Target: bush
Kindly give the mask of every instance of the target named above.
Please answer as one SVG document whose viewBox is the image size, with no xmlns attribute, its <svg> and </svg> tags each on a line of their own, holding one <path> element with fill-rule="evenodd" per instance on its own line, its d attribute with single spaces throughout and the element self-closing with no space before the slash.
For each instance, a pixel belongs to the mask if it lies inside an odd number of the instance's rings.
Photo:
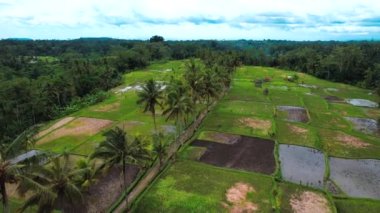
<svg viewBox="0 0 380 213">
<path fill-rule="evenodd" d="M 266 97 L 269 93 L 269 92 L 268 88 L 265 88 L 263 91 L 263 93 Z"/>
<path fill-rule="evenodd" d="M 57 107 L 54 109 L 54 113 L 55 117 L 61 117 L 70 114 L 79 110 L 87 106 L 93 105 L 102 101 L 109 97 L 109 92 L 101 91 L 99 91 L 85 96 L 81 98 L 78 97 L 73 99 L 73 100 L 70 104 L 65 107 Z"/>
</svg>

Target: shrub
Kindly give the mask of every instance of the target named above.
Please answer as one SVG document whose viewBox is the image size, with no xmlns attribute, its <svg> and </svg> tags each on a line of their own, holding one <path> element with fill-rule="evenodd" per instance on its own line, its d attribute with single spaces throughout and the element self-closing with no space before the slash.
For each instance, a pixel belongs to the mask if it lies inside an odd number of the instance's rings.
<svg viewBox="0 0 380 213">
<path fill-rule="evenodd" d="M 265 88 L 263 91 L 263 93 L 266 97 L 269 93 L 269 92 L 268 88 Z"/>
</svg>

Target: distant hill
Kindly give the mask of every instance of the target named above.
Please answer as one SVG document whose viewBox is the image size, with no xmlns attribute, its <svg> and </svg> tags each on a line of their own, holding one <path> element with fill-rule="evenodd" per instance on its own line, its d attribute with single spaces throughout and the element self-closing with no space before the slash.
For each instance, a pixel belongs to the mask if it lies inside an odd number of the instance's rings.
<svg viewBox="0 0 380 213">
<path fill-rule="evenodd" d="M 4 40 L 9 40 L 24 41 L 31 41 L 34 39 L 28 38 L 8 38 Z"/>
</svg>

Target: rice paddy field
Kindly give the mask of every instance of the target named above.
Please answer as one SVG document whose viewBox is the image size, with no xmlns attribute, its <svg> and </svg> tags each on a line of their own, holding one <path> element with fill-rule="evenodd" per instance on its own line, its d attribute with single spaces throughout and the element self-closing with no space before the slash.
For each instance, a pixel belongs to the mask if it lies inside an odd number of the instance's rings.
<svg viewBox="0 0 380 213">
<path fill-rule="evenodd" d="M 380 109 L 373 106 L 379 102 L 380 98 L 370 91 L 343 84 L 325 81 L 305 74 L 271 68 L 245 66 L 237 69 L 230 90 L 209 113 L 191 142 L 182 148 L 175 159 L 145 191 L 132 206 L 133 212 L 315 212 L 380 212 L 380 179 L 379 175 L 380 163 L 380 126 L 377 122 L 380 114 Z M 298 81 L 289 81 L 289 76 L 298 75 Z M 365 131 L 375 125 L 368 120 L 376 121 L 374 131 Z M 258 80 L 263 80 L 261 85 L 254 84 Z M 359 174 L 366 174 L 364 178 Z"/>
<path fill-rule="evenodd" d="M 380 99 L 370 91 L 343 84 L 325 81 L 305 74 L 271 68 L 245 66 L 237 69 L 234 75 L 231 87 L 227 93 L 210 111 L 192 140 L 177 153 L 176 157 L 144 192 L 131 207 L 133 212 L 303 212 L 305 208 L 313 212 L 380 212 L 380 167 L 380 133 L 378 121 L 380 109 L 366 104 L 378 103 Z M 142 112 L 142 108 L 136 104 L 138 92 L 142 83 L 151 78 L 163 82 L 168 81 L 171 75 L 181 79 L 184 71 L 184 60 L 153 64 L 145 69 L 125 74 L 122 85 L 110 91 L 111 95 L 104 101 L 47 124 L 41 130 L 36 137 L 36 148 L 57 153 L 69 152 L 83 158 L 92 153 L 99 143 L 105 139 L 104 133 L 110 129 L 118 126 L 126 130 L 129 136 L 142 136 L 149 140 L 154 128 L 151 114 Z M 166 134 L 168 139 L 174 138 L 176 128 L 173 121 L 166 121 L 159 110 L 156 120 L 158 128 Z M 14 197 L 11 201 L 11 208 L 16 208 L 22 201 Z M 298 81 L 289 81 L 289 76 L 298 75 Z M 263 81 L 259 86 L 254 82 L 259 80 Z M 204 109 L 204 105 L 198 105 L 198 110 Z M 364 179 L 359 174 L 367 174 Z"/>
<path fill-rule="evenodd" d="M 123 76 L 123 84 L 116 88 L 112 89 L 110 97 L 98 104 L 91 106 L 85 108 L 68 116 L 49 123 L 43 129 L 38 135 L 36 146 L 39 149 L 60 153 L 66 151 L 74 154 L 86 156 L 90 154 L 100 142 L 105 139 L 103 134 L 110 129 L 118 126 L 126 130 L 127 134 L 131 136 L 141 136 L 145 137 L 149 140 L 154 128 L 151 113 L 142 113 L 142 107 L 135 103 L 138 98 L 137 93 L 141 88 L 142 84 L 149 79 L 153 79 L 163 83 L 169 80 L 170 76 L 174 76 L 181 78 L 184 67 L 184 61 L 171 61 L 169 62 L 152 64 L 152 65 L 143 70 L 134 71 Z M 175 129 L 174 122 L 166 120 L 159 110 L 156 119 L 158 128 L 170 137 L 174 137 Z"/>
<path fill-rule="evenodd" d="M 87 107 L 65 117 L 46 123 L 35 137 L 36 142 L 35 149 L 47 151 L 59 154 L 65 152 L 72 154 L 74 160 L 86 159 L 105 138 L 104 133 L 113 128 L 118 126 L 124 129 L 129 137 L 141 137 L 150 142 L 154 130 L 154 126 L 151 113 L 143 113 L 143 108 L 136 103 L 138 97 L 137 94 L 141 89 L 141 85 L 150 79 L 154 79 L 163 85 L 172 77 L 182 79 L 186 60 L 181 61 L 157 62 L 142 70 L 137 70 L 124 75 L 122 85 L 109 91 L 110 94 L 108 98 L 100 103 Z M 100 200 L 90 200 L 89 209 L 95 209 L 95 211 L 106 211 L 118 197 L 122 191 L 120 187 L 120 180 L 119 173 L 112 172 L 99 179 L 98 182 L 107 182 L 108 191 L 100 186 L 94 186 L 97 190 L 104 191 L 105 194 L 113 193 L 115 197 L 105 196 L 101 196 Z M 156 121 L 158 129 L 165 134 L 165 140 L 172 141 L 177 133 L 176 127 L 173 120 L 166 121 L 161 109 L 157 108 L 156 115 Z M 24 201 L 15 194 L 11 194 L 11 203 L 12 212 L 22 204 Z M 196 110 L 202 110 L 205 106 L 199 103 Z M 135 179 L 137 174 L 133 173 L 131 179 L 128 183 Z M 98 205 L 104 201 L 104 205 Z M 113 189 L 116 185 L 117 189 Z"/>
</svg>

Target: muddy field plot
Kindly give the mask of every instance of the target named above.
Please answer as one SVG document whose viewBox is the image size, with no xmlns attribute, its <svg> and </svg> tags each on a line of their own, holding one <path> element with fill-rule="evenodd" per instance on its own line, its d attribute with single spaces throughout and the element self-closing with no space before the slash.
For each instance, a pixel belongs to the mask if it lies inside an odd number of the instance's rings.
<svg viewBox="0 0 380 213">
<path fill-rule="evenodd" d="M 318 129 L 321 144 L 324 150 L 331 156 L 337 157 L 352 158 L 380 158 L 380 145 L 378 142 L 378 138 L 369 135 L 365 135 L 360 133 L 356 134 L 350 133 L 350 134 L 340 131 L 336 131 L 328 129 Z"/>
<path fill-rule="evenodd" d="M 57 129 L 61 127 L 74 120 L 76 118 L 74 117 L 66 117 L 64 118 L 63 118 L 58 121 L 51 126 L 46 129 L 43 130 L 39 132 L 36 136 L 36 138 L 40 138 Z"/>
<path fill-rule="evenodd" d="M 285 180 L 298 184 L 319 188 L 323 188 L 323 181 L 325 169 L 325 162 L 323 153 L 315 149 L 292 145 L 287 145 L 281 144 L 279 147 L 279 152 L 281 168 L 282 175 Z"/>
<path fill-rule="evenodd" d="M 362 132 L 367 134 L 380 135 L 380 127 L 377 121 L 373 119 L 362 118 L 350 117 L 346 117 L 344 118 L 352 123 L 355 130 Z"/>
<path fill-rule="evenodd" d="M 282 120 L 276 120 L 276 139 L 280 142 L 278 143 L 287 144 L 298 145 L 316 148 L 319 148 L 317 143 L 318 139 L 316 132 L 312 127 L 299 123 L 280 121 Z"/>
<path fill-rule="evenodd" d="M 372 108 L 376 108 L 378 107 L 378 103 L 368 100 L 364 99 L 346 99 L 346 102 L 354 106 L 365 107 Z"/>
<path fill-rule="evenodd" d="M 213 142 L 200 140 L 196 140 L 191 144 L 192 146 L 205 147 L 207 148 L 206 152 L 200 157 L 199 161 L 213 165 L 221 167 L 225 167 L 239 169 L 249 171 L 260 172 L 266 174 L 272 174 L 275 169 L 275 161 L 273 152 L 274 148 L 274 142 L 270 140 L 242 136 L 242 138 L 237 142 L 233 144 L 224 144 Z"/>
<path fill-rule="evenodd" d="M 305 108 L 292 106 L 277 106 L 278 114 L 280 118 L 283 118 L 288 121 L 296 122 L 300 122 L 307 123 L 309 120 L 307 112 Z"/>
<path fill-rule="evenodd" d="M 345 159 L 330 157 L 330 177 L 344 192 L 350 196 L 355 197 L 371 198 L 376 199 L 380 199 L 380 160 L 366 159 Z"/>
<path fill-rule="evenodd" d="M 99 132 L 103 129 L 111 125 L 112 121 L 100 119 L 90 118 L 86 118 L 82 117 L 76 119 L 68 124 L 54 131 L 37 141 L 37 145 L 39 145 L 50 142 L 57 139 L 67 136 L 89 136 L 94 135 Z"/>
<path fill-rule="evenodd" d="M 198 138 L 199 140 L 203 140 L 216 142 L 226 144 L 234 144 L 241 140 L 241 136 L 239 135 L 230 134 L 218 132 L 210 131 L 205 131 L 201 132 Z"/>
<path fill-rule="evenodd" d="M 113 167 L 103 176 L 99 178 L 98 182 L 92 185 L 83 193 L 84 197 L 84 204 L 76 206 L 75 212 L 86 212 L 90 213 L 101 212 L 106 212 L 108 209 L 122 193 L 124 188 L 124 182 L 121 173 L 122 168 L 118 167 Z M 138 174 L 139 170 L 136 166 L 129 165 L 125 169 L 126 173 L 125 182 L 127 188 L 136 178 Z"/>
<path fill-rule="evenodd" d="M 293 184 L 287 183 L 281 183 L 279 185 L 281 205 L 280 208 L 281 212 L 309 213 L 329 213 L 335 212 L 333 208 L 333 204 L 327 199 L 326 195 L 321 192 L 305 187 Z"/>
<path fill-rule="evenodd" d="M 202 124 L 204 130 L 212 131 L 223 132 L 234 134 L 253 136 L 264 137 L 268 137 L 273 131 L 273 127 L 272 120 L 255 117 L 250 117 L 243 115 L 230 114 L 226 114 L 211 112 L 207 117 Z"/>
<path fill-rule="evenodd" d="M 323 97 L 326 98 L 324 99 L 332 103 L 343 103 L 344 101 L 345 100 L 339 97 L 330 95 L 331 96 L 327 96 Z"/>
</svg>

